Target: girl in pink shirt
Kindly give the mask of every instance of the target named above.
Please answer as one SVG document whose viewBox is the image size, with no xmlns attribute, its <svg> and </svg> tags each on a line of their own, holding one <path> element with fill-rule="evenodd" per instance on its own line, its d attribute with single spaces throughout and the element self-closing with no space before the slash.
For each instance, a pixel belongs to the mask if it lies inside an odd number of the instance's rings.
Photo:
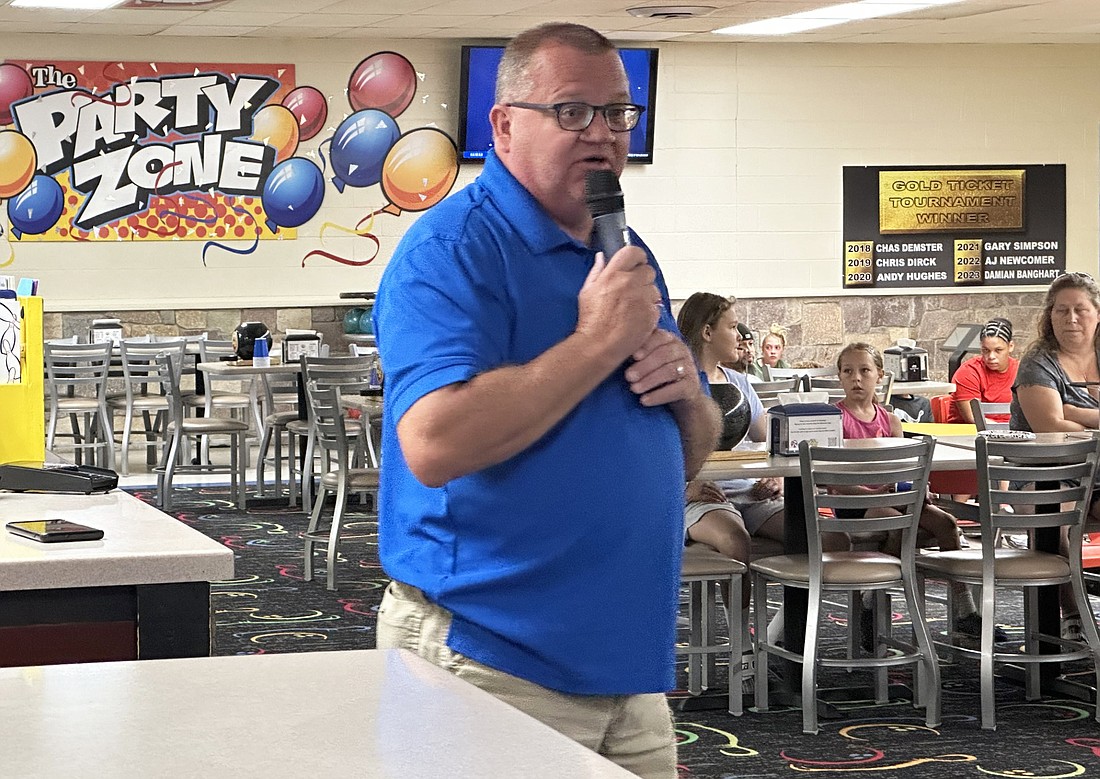
<svg viewBox="0 0 1100 779">
<path fill-rule="evenodd" d="M 901 420 L 875 401 L 876 387 L 884 375 L 882 358 L 877 350 L 867 343 L 858 342 L 849 344 L 842 349 L 837 358 L 837 369 L 845 397 L 836 404 L 841 411 L 844 439 L 855 438 L 903 437 Z M 941 551 L 961 549 L 955 517 L 931 503 L 927 497 L 919 522 L 920 529 L 934 536 Z M 971 636 L 980 636 L 980 619 L 970 592 L 964 585 L 956 583 L 952 585 L 957 618 L 956 625 L 959 632 Z M 883 546 L 883 552 L 900 557 L 900 534 L 892 533 Z M 867 485 L 856 488 L 870 493 L 894 491 L 896 485 Z M 878 512 L 897 512 L 888 508 L 867 510 Z"/>
</svg>

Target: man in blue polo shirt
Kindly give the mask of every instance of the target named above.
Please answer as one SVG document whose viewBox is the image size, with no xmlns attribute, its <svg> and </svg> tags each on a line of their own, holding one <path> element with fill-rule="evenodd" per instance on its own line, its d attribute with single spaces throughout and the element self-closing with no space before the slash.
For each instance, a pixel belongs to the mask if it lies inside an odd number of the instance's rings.
<svg viewBox="0 0 1100 779">
<path fill-rule="evenodd" d="M 386 380 L 380 500 L 380 556 L 391 581 L 379 611 L 378 646 L 410 648 L 642 776 L 675 777 L 675 751 L 671 720 L 663 692 L 672 686 L 685 479 L 694 475 L 716 442 L 720 422 L 670 314 L 667 290 L 653 256 L 639 239 L 607 259 L 589 247 L 593 223 L 584 201 L 585 174 L 596 168 L 622 173 L 638 107 L 631 105 L 625 72 L 613 45 L 597 32 L 577 25 L 552 23 L 523 33 L 509 45 L 501 62 L 492 121 L 495 150 L 477 181 L 424 214 L 406 233 L 384 274 L 373 313 Z"/>
</svg>

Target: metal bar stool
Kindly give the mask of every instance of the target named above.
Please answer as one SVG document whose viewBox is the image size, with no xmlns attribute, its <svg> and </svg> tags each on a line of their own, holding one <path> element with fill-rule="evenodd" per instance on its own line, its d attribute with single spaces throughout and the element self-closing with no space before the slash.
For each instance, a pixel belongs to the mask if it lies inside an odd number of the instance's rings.
<svg viewBox="0 0 1100 779">
<path fill-rule="evenodd" d="M 689 586 L 689 640 L 687 646 L 676 646 L 677 656 L 688 656 L 688 690 L 693 695 L 699 695 L 714 682 L 716 657 L 721 654 L 729 655 L 729 676 L 728 711 L 737 717 L 742 714 L 742 679 L 743 627 L 740 623 L 742 577 L 748 570 L 744 564 L 732 559 L 705 545 L 696 543 L 684 548 L 680 582 Z M 718 641 L 715 621 L 719 584 L 729 584 L 729 600 L 727 604 L 729 640 Z M 733 615 L 738 615 L 737 621 L 733 621 Z"/>
</svg>

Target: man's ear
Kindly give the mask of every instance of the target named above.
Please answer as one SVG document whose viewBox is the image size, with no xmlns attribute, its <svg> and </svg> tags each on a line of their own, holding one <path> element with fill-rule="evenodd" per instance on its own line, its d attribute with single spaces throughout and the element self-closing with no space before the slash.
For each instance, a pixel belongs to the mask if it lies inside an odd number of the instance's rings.
<svg viewBox="0 0 1100 779">
<path fill-rule="evenodd" d="M 511 117 L 506 107 L 496 103 L 490 111 L 489 117 L 492 130 L 494 148 L 499 152 L 507 153 L 510 149 Z"/>
</svg>

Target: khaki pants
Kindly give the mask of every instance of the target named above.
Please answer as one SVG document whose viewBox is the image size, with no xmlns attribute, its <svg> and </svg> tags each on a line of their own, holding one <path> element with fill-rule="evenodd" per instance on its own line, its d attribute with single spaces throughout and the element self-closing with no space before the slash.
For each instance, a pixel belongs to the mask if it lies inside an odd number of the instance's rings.
<svg viewBox="0 0 1100 779">
<path fill-rule="evenodd" d="M 394 581 L 387 586 L 378 614 L 377 648 L 401 648 L 406 649 L 484 690 L 637 775 L 654 779 L 676 779 L 676 750 L 670 711 L 664 694 L 648 694 L 613 696 L 586 696 L 561 693 L 488 667 L 451 650 L 446 644 L 451 622 L 450 612 L 428 601 L 419 589 Z"/>
</svg>

